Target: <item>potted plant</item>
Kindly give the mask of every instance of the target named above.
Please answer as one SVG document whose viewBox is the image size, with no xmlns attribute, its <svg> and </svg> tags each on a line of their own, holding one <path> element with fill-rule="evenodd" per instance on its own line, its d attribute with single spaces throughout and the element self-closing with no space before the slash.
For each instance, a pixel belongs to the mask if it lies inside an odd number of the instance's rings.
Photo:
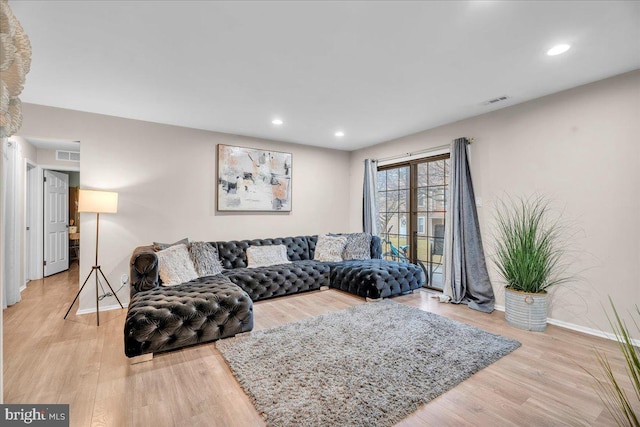
<svg viewBox="0 0 640 427">
<path fill-rule="evenodd" d="M 613 319 L 607 314 L 619 348 L 624 358 L 627 377 L 632 389 L 635 393 L 625 393 L 624 381 L 621 375 L 615 373 L 605 352 L 596 349 L 596 357 L 601 369 L 602 376 L 601 378 L 585 369 L 591 375 L 595 381 L 594 385 L 598 395 L 618 426 L 640 426 L 640 376 L 640 348 L 632 337 L 631 331 L 619 314 L 610 296 L 609 300 L 613 310 Z M 640 323 L 632 317 L 632 322 L 640 333 Z M 640 308 L 636 307 L 635 315 L 640 319 Z"/>
<path fill-rule="evenodd" d="M 497 225 L 495 262 L 499 273 L 506 283 L 505 298 L 505 319 L 509 325 L 522 329 L 534 331 L 545 331 L 547 322 L 548 288 L 569 281 L 570 277 L 564 276 L 565 266 L 560 262 L 565 250 L 559 239 L 563 228 L 557 219 L 552 218 L 548 203 L 542 196 L 525 199 L 510 199 L 499 202 L 496 211 L 496 221 Z"/>
</svg>

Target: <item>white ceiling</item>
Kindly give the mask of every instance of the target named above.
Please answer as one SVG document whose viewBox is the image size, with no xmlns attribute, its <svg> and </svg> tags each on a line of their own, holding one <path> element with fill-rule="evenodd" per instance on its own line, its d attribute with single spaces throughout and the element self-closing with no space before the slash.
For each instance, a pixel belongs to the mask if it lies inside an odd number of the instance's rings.
<svg viewBox="0 0 640 427">
<path fill-rule="evenodd" d="M 33 64 L 21 99 L 27 102 L 143 120 L 333 148 L 353 150 L 640 68 L 640 2 L 593 1 L 379 2 L 326 2 L 102 1 L 13 1 L 9 2 L 33 44 Z M 548 57 L 545 50 L 560 42 L 573 45 L 567 54 Z M 490 107 L 481 103 L 504 94 L 511 99 Z M 276 128 L 270 121 L 279 116 L 285 124 Z M 346 132 L 342 139 L 333 136 L 337 129 Z"/>
</svg>

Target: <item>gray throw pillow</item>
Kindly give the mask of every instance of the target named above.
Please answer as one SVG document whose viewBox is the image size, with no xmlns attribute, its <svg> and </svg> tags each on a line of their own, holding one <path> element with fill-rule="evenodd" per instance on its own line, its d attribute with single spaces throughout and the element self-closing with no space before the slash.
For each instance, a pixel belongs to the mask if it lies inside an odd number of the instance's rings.
<svg viewBox="0 0 640 427">
<path fill-rule="evenodd" d="M 343 260 L 362 260 L 371 259 L 371 242 L 372 236 L 368 233 L 353 233 L 344 235 L 347 237 L 347 242 L 342 255 Z"/>
<path fill-rule="evenodd" d="M 337 262 L 342 261 L 342 254 L 347 242 L 347 236 L 337 236 L 325 235 L 323 236 L 319 236 L 315 249 L 314 260 L 326 262 Z"/>
<path fill-rule="evenodd" d="M 188 238 L 184 238 L 174 243 L 167 243 L 153 242 L 152 249 L 157 252 L 168 248 L 172 246 L 175 246 L 180 244 L 189 245 L 189 243 Z"/>
<path fill-rule="evenodd" d="M 207 242 L 192 242 L 189 246 L 189 254 L 199 278 L 202 277 L 216 275 L 221 273 L 223 268 L 219 258 L 218 252 L 216 248 Z"/>
</svg>

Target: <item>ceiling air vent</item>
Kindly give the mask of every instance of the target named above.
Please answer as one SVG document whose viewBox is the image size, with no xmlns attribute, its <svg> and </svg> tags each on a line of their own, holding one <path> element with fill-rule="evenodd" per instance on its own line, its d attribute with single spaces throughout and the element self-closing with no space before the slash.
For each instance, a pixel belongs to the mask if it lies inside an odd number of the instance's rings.
<svg viewBox="0 0 640 427">
<path fill-rule="evenodd" d="M 492 99 L 489 100 L 482 103 L 484 105 L 490 105 L 507 100 L 509 98 L 506 96 L 502 96 Z"/>
<path fill-rule="evenodd" d="M 65 161 L 79 162 L 80 160 L 80 152 L 69 151 L 61 150 L 56 150 L 56 160 Z"/>
</svg>

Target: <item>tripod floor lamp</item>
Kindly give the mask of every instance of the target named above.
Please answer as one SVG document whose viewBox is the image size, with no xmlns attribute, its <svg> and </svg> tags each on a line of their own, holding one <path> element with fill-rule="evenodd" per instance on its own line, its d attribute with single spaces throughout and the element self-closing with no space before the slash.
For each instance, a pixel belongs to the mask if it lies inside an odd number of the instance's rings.
<svg viewBox="0 0 640 427">
<path fill-rule="evenodd" d="M 66 319 L 71 309 L 77 300 L 82 291 L 92 275 L 95 274 L 96 300 L 96 306 L 97 326 L 99 326 L 99 274 L 104 279 L 112 293 L 122 308 L 124 308 L 98 263 L 99 219 L 100 213 L 117 213 L 117 206 L 118 194 L 114 192 L 90 190 L 83 190 L 79 190 L 78 212 L 96 213 L 96 239 L 95 262 L 90 273 L 87 276 L 64 317 Z"/>
</svg>

